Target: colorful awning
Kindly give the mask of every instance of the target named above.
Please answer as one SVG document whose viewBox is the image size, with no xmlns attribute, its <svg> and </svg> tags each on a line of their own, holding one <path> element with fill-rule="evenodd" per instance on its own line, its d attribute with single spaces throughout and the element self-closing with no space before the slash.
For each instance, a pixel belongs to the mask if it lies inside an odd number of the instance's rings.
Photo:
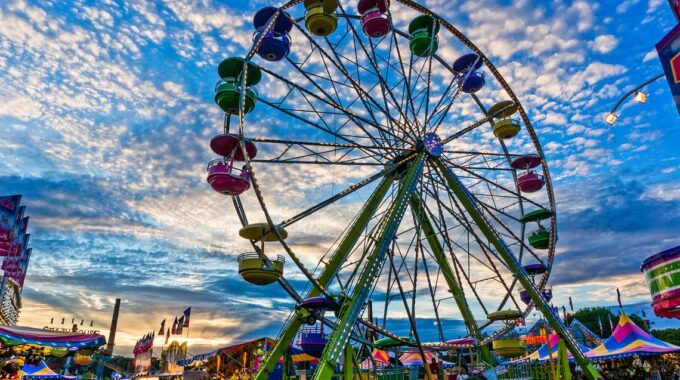
<svg viewBox="0 0 680 380">
<path fill-rule="evenodd" d="M 75 378 L 61 375 L 56 373 L 49 368 L 43 360 L 38 365 L 32 366 L 34 365 L 24 364 L 22 371 L 24 372 L 23 379 L 53 379 L 55 380 L 60 379 L 71 379 Z"/>
<path fill-rule="evenodd" d="M 0 325 L 0 339 L 4 345 L 13 346 L 28 344 L 51 347 L 66 347 L 72 350 L 84 348 L 96 348 L 102 346 L 106 343 L 104 336 L 96 333 L 89 333 L 65 332 L 25 327 Z"/>
</svg>

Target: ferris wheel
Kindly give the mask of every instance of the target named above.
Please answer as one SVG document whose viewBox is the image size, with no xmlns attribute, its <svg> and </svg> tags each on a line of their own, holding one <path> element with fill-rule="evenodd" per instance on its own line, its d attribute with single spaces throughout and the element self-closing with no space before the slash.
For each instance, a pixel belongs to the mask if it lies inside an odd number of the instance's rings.
<svg viewBox="0 0 680 380">
<path fill-rule="evenodd" d="M 411 0 L 361 0 L 293 0 L 280 7 L 265 7 L 253 15 L 253 47 L 241 57 L 229 57 L 219 64 L 215 100 L 225 114 L 223 131 L 210 141 L 211 149 L 221 157 L 209 163 L 207 179 L 213 189 L 231 197 L 242 226 L 239 233 L 254 249 L 238 256 L 239 272 L 245 281 L 262 287 L 278 282 L 296 304 L 256 377 L 264 380 L 294 342 L 320 360 L 313 379 L 327 379 L 342 369 L 349 375 L 367 348 L 398 349 L 419 354 L 424 361 L 431 350 L 474 349 L 478 361 L 492 364 L 489 346 L 515 326 L 536 306 L 560 335 L 585 372 L 593 378 L 600 377 L 548 303 L 552 295 L 546 286 L 552 267 L 557 239 L 555 206 L 548 167 L 534 129 L 518 98 L 484 53 L 450 23 Z M 423 334 L 434 324 L 435 334 Z"/>
</svg>

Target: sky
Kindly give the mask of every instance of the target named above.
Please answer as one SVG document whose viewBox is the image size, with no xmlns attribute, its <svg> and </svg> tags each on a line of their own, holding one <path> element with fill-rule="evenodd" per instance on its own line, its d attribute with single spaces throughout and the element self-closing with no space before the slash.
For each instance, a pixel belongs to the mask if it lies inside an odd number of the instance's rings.
<svg viewBox="0 0 680 380">
<path fill-rule="evenodd" d="M 205 180 L 205 166 L 214 156 L 207 142 L 220 131 L 223 115 L 213 101 L 217 63 L 229 56 L 242 56 L 250 49 L 253 13 L 269 1 L 114 1 L 32 2 L 8 0 L 0 3 L 0 194 L 22 194 L 28 212 L 33 253 L 25 285 L 20 325 L 44 327 L 52 317 L 94 320 L 96 328 L 107 331 L 115 298 L 123 299 L 115 352 L 130 355 L 134 341 L 191 305 L 190 352 L 195 354 L 238 341 L 264 335 L 275 336 L 293 301 L 276 285 L 260 288 L 245 284 L 237 274 L 236 256 L 248 246 L 236 236 L 239 224 L 230 199 L 211 190 Z M 553 286 L 556 305 L 566 304 L 571 295 L 576 307 L 615 304 L 617 286 L 628 304 L 644 304 L 650 297 L 638 267 L 646 256 L 680 244 L 680 119 L 664 79 L 648 86 L 648 104 L 624 103 L 618 123 L 608 127 L 602 118 L 621 94 L 663 70 L 653 46 L 677 23 L 664 0 L 588 1 L 558 1 L 434 0 L 421 2 L 466 34 L 494 62 L 528 111 L 551 171 L 558 214 L 559 243 L 549 284 Z M 303 175 L 274 168 L 262 181 L 270 191 L 264 195 L 277 216 L 288 215 L 305 197 L 320 197 L 321 189 L 350 182 L 367 173 L 318 168 Z M 334 210 L 305 225 L 296 236 L 304 260 L 312 266 L 317 258 L 308 248 L 329 248 L 351 216 L 347 210 Z M 299 130 L 283 128 L 264 111 L 248 116 L 249 133 L 263 137 L 295 137 Z M 243 200 L 250 213 L 259 210 L 252 189 Z M 302 275 L 291 273 L 292 284 L 304 288 Z M 403 28 L 410 12 L 394 15 Z M 306 45 L 296 37 L 295 55 Z M 442 55 L 454 54 L 442 43 Z M 276 91 L 266 83 L 259 91 Z"/>
</svg>

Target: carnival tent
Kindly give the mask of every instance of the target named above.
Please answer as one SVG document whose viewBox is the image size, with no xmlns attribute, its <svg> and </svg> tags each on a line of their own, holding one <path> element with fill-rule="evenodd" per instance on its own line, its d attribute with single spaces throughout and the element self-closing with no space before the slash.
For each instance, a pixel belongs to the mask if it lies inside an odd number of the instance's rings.
<svg viewBox="0 0 680 380">
<path fill-rule="evenodd" d="M 650 335 L 639 327 L 622 311 L 619 321 L 612 335 L 602 344 L 594 348 L 588 352 L 588 356 L 595 360 L 604 360 L 628 357 L 633 356 L 640 356 L 657 355 L 667 353 L 680 351 L 680 347 L 664 342 Z"/>
<path fill-rule="evenodd" d="M 0 325 L 0 338 L 3 346 L 15 346 L 31 344 L 34 345 L 52 347 L 66 347 L 72 350 L 87 348 L 96 348 L 102 346 L 106 343 L 104 336 L 100 334 L 94 333 L 70 332 L 56 331 L 49 329 L 42 329 L 26 327 Z"/>
<path fill-rule="evenodd" d="M 56 380 L 61 379 L 74 379 L 75 377 L 64 376 L 56 373 L 49 368 L 44 361 L 40 361 L 39 365 L 35 365 L 24 364 L 23 369 L 24 374 L 23 377 L 25 379 L 52 379 Z"/>
</svg>

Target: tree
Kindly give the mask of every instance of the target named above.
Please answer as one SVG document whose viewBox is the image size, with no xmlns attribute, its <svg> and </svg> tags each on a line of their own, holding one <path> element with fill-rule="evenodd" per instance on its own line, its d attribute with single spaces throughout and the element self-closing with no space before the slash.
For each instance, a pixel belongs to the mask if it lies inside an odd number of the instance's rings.
<svg viewBox="0 0 680 380">
<path fill-rule="evenodd" d="M 586 307 L 578 310 L 574 313 L 567 316 L 567 323 L 569 324 L 574 318 L 578 320 L 596 334 L 603 335 L 601 338 L 605 339 L 612 335 L 612 331 L 609 322 L 610 317 L 615 329 L 620 317 L 615 314 L 607 307 Z M 634 314 L 628 314 L 629 318 L 640 327 L 644 329 L 644 322 L 640 317 Z M 603 329 L 602 334 L 600 331 L 598 317 L 601 322 Z"/>
</svg>

